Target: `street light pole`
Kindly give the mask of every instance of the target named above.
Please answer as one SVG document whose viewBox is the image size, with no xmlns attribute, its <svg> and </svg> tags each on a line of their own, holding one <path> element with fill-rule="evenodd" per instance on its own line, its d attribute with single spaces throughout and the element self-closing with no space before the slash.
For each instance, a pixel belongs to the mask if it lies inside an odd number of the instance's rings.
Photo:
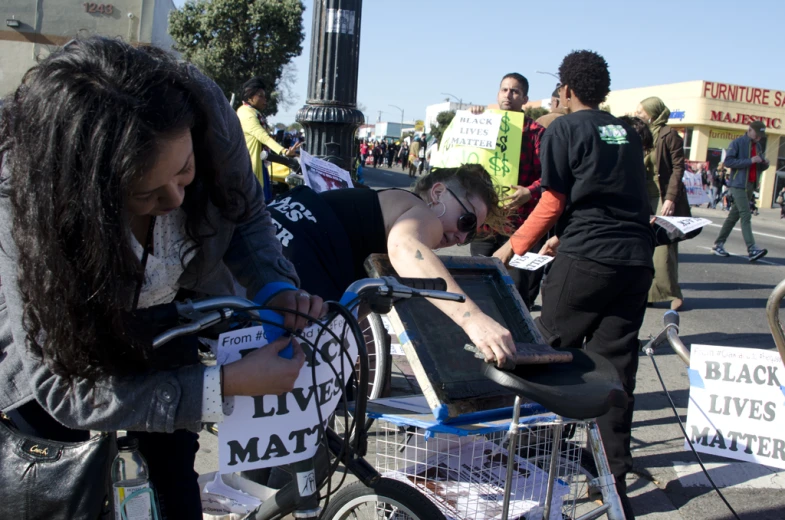
<svg viewBox="0 0 785 520">
<path fill-rule="evenodd" d="M 536 73 L 541 74 L 551 75 L 557 79 L 557 81 L 560 81 L 560 77 L 557 75 L 553 73 L 545 71 L 535 71 Z"/>
<path fill-rule="evenodd" d="M 400 110 L 401 114 L 401 129 L 400 127 L 401 133 L 401 138 L 403 134 L 404 114 L 404 109 L 395 105 L 390 104 L 389 106 L 390 106 L 399 110 Z"/>
<path fill-rule="evenodd" d="M 459 102 L 459 110 L 462 110 L 463 108 L 462 98 L 458 98 L 458 97 L 452 94 L 443 92 L 441 95 L 446 95 L 451 97 L 455 99 Z"/>
<path fill-rule="evenodd" d="M 296 121 L 302 124 L 305 132 L 305 147 L 309 153 L 333 163 L 348 171 L 352 170 L 354 150 L 354 135 L 357 128 L 365 122 L 364 115 L 357 108 L 357 92 L 362 0 L 323 0 L 313 3 L 312 37 L 307 102 L 296 114 Z"/>
</svg>

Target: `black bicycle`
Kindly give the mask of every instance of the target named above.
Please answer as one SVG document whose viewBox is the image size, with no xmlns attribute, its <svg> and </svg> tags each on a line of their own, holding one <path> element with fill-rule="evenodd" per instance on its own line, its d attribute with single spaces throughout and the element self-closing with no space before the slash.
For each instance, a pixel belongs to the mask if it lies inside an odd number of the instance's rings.
<svg viewBox="0 0 785 520">
<path fill-rule="evenodd" d="M 462 302 L 466 299 L 463 295 L 445 292 L 446 284 L 442 279 L 400 279 L 385 277 L 359 280 L 349 287 L 340 302 L 329 302 L 329 312 L 321 322 L 321 334 L 331 335 L 340 346 L 349 366 L 356 367 L 356 378 L 345 378 L 345 374 L 335 373 L 337 379 L 352 381 L 351 388 L 344 387 L 342 410 L 349 410 L 347 395 L 353 396 L 352 413 L 344 412 L 341 418 L 346 428 L 342 435 L 328 426 L 321 427 L 319 449 L 315 457 L 278 468 L 289 475 L 289 482 L 245 518 L 257 520 L 277 519 L 292 514 L 297 518 L 356 518 L 365 509 L 374 518 L 441 520 L 444 516 L 429 499 L 404 483 L 382 477 L 363 457 L 367 450 L 368 423 L 366 415 L 369 381 L 369 365 L 366 341 L 356 314 L 362 302 L 382 313 L 389 312 L 395 300 L 422 297 Z M 219 297 L 171 304 L 171 308 L 180 322 L 155 338 L 153 346 L 158 347 L 176 338 L 219 329 L 224 331 L 262 324 L 279 325 L 260 318 L 259 311 L 265 309 L 283 312 L 294 312 L 287 309 L 263 308 L 251 301 L 236 297 Z M 343 483 L 348 471 L 360 481 L 344 489 L 340 503 L 330 503 L 331 496 Z M 317 492 L 301 490 L 297 484 L 297 474 L 314 474 Z M 296 336 L 311 357 L 311 366 L 319 350 L 319 338 L 312 339 Z M 359 361 L 350 358 L 347 346 L 350 341 L 356 343 Z M 345 469 L 338 485 L 333 489 L 332 478 L 341 464 Z M 328 423 L 321 410 L 317 408 L 320 426 Z"/>
</svg>

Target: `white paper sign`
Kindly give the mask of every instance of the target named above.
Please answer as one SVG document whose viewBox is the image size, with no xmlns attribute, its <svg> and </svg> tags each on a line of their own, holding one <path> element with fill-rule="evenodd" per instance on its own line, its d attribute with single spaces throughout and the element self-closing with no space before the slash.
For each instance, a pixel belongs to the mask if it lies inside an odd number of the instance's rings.
<svg viewBox="0 0 785 520">
<path fill-rule="evenodd" d="M 316 404 L 320 406 L 323 420 L 327 420 L 340 401 L 343 386 L 352 374 L 357 353 L 357 346 L 351 333 L 344 334 L 344 319 L 336 316 L 328 326 L 340 338 L 345 338 L 349 356 L 343 355 L 341 347 L 332 335 L 325 333 L 320 325 L 315 324 L 305 329 L 299 342 L 305 353 L 306 361 L 292 391 L 279 396 L 271 395 L 256 397 L 239 396 L 227 399 L 224 405 L 225 418 L 219 426 L 219 472 L 225 473 L 283 465 L 313 457 L 316 452 L 320 428 Z M 227 363 L 239 360 L 243 355 L 268 344 L 261 327 L 253 327 L 222 334 L 218 340 L 218 360 Z M 316 345 L 315 380 L 310 361 L 313 350 L 311 344 Z M 343 374 L 343 382 L 336 374 Z"/>
<path fill-rule="evenodd" d="M 689 205 L 700 205 L 709 203 L 709 198 L 703 187 L 701 174 L 687 171 L 683 174 L 683 182 L 687 192 L 688 200 Z"/>
<path fill-rule="evenodd" d="M 304 151 L 300 151 L 300 162 L 305 183 L 309 187 L 317 192 L 322 192 L 337 189 L 348 188 L 352 188 L 353 185 L 350 173 L 336 165 L 322 159 L 314 157 Z"/>
<path fill-rule="evenodd" d="M 515 254 L 510 262 L 510 266 L 531 271 L 535 271 L 553 261 L 554 257 L 545 255 L 540 255 L 529 252 L 522 256 Z"/>
<path fill-rule="evenodd" d="M 461 110 L 456 112 L 452 125 L 454 130 L 451 135 L 448 142 L 444 147 L 461 146 L 470 146 L 491 149 L 495 149 L 501 122 L 502 114 L 486 112 L 486 113 L 475 115 L 468 111 Z"/>
<path fill-rule="evenodd" d="M 680 231 L 681 233 L 686 234 L 696 229 L 704 227 L 712 223 L 709 219 L 694 217 L 680 217 L 656 216 L 655 220 L 662 225 L 663 221 L 670 224 Z"/>
<path fill-rule="evenodd" d="M 697 451 L 785 469 L 785 390 L 781 384 L 785 379 L 785 368 L 777 352 L 757 349 L 692 345 L 691 350 L 690 368 L 688 372 L 690 380 L 690 396 L 687 419 L 687 432 Z M 685 440 L 685 450 L 690 448 Z"/>
</svg>

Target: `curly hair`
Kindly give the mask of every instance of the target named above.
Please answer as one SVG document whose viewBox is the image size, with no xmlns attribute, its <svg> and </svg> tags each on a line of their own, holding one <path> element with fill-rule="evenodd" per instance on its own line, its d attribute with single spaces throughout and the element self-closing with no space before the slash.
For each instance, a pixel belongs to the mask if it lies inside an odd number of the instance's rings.
<svg viewBox="0 0 785 520">
<path fill-rule="evenodd" d="M 130 311 L 134 289 L 145 279 L 142 267 L 131 245 L 130 217 L 125 202 L 130 185 L 155 164 L 161 141 L 191 129 L 196 167 L 195 180 L 185 190 L 186 233 L 198 247 L 217 228 L 205 218 L 208 202 L 216 206 L 228 219 L 229 195 L 220 185 L 218 172 L 208 153 L 206 113 L 193 93 L 197 83 L 188 66 L 177 62 L 162 50 L 152 47 L 135 47 L 114 39 L 93 37 L 71 42 L 28 71 L 16 91 L 5 100 L 0 117 L 0 155 L 12 174 L 1 196 L 10 197 L 14 221 L 12 235 L 18 249 L 18 283 L 24 308 L 23 319 L 27 332 L 27 347 L 58 375 L 95 381 L 108 376 L 135 373 L 150 367 L 152 358 L 151 330 L 136 326 L 137 320 Z"/>
<path fill-rule="evenodd" d="M 560 83 L 569 87 L 583 104 L 590 106 L 597 106 L 605 100 L 610 90 L 611 81 L 607 63 L 603 57 L 595 52 L 587 50 L 580 50 L 568 54 L 563 60 L 559 68 Z"/>
<path fill-rule="evenodd" d="M 496 233 L 504 233 L 508 215 L 506 211 L 499 203 L 499 194 L 493 180 L 484 167 L 478 164 L 464 164 L 459 167 L 449 168 L 433 168 L 429 174 L 419 178 L 413 188 L 414 193 L 422 197 L 426 196 L 434 184 L 441 182 L 453 189 L 460 190 L 461 194 L 468 196 L 474 195 L 480 198 L 487 207 L 488 213 L 483 228 L 485 233 L 492 231 Z"/>
</svg>

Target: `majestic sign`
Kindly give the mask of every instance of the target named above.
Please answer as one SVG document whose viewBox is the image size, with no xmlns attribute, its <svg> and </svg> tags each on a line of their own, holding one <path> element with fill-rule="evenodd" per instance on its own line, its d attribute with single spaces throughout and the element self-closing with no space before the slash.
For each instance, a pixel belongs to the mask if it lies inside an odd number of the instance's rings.
<svg viewBox="0 0 785 520">
<path fill-rule="evenodd" d="M 754 121 L 761 121 L 769 128 L 780 129 L 782 121 L 781 118 L 774 118 L 749 114 L 728 112 L 711 110 L 710 120 L 720 122 L 736 124 L 748 125 Z"/>
</svg>

